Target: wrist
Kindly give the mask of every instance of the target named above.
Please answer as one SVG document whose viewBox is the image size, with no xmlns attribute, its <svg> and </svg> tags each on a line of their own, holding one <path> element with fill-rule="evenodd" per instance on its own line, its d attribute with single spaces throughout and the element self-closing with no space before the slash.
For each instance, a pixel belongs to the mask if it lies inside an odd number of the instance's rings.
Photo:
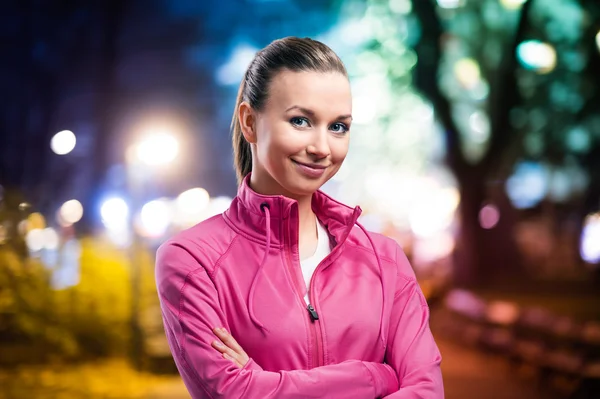
<svg viewBox="0 0 600 399">
<path fill-rule="evenodd" d="M 387 364 L 368 362 L 363 362 L 371 374 L 375 385 L 376 397 L 383 397 L 399 390 L 399 384 L 397 375 L 393 368 Z"/>
</svg>

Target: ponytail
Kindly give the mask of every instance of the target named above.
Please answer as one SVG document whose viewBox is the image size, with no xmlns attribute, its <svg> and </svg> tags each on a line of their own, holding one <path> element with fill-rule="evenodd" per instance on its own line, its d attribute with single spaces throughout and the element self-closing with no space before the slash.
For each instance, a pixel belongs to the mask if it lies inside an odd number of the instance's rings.
<svg viewBox="0 0 600 399">
<path fill-rule="evenodd" d="M 232 143 L 234 155 L 234 164 L 236 171 L 238 185 L 242 183 L 243 179 L 252 171 L 252 157 L 250 144 L 247 141 L 243 135 L 239 119 L 239 108 L 244 96 L 245 83 L 245 79 L 243 79 L 240 85 L 237 97 L 231 124 L 232 138 Z"/>
</svg>

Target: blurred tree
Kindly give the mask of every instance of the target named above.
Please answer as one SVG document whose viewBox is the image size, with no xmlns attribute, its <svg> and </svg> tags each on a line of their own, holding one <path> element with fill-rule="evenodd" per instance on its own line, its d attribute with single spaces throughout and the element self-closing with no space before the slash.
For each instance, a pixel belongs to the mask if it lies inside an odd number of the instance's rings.
<svg viewBox="0 0 600 399">
<path fill-rule="evenodd" d="M 413 1 L 413 10 L 420 23 L 422 36 L 415 48 L 419 56 L 414 82 L 432 103 L 445 134 L 448 164 L 457 178 L 461 194 L 460 216 L 461 224 L 460 242 L 456 252 L 456 278 L 459 283 L 475 283 L 502 273 L 522 272 L 514 239 L 515 207 L 534 207 L 542 201 L 561 202 L 569 205 L 567 214 L 579 213 L 580 219 L 591 206 L 597 206 L 597 173 L 591 157 L 600 142 L 600 126 L 597 114 L 593 110 L 598 109 L 598 49 L 593 41 L 598 31 L 598 5 L 593 2 L 555 0 L 551 6 L 547 2 L 527 1 L 440 1 Z M 509 198 L 511 187 L 521 183 L 515 173 L 525 160 L 541 166 L 550 171 L 539 197 L 525 205 L 515 204 L 516 198 Z M 479 219 L 480 210 L 489 201 L 500 208 L 500 221 L 494 229 L 488 230 L 481 227 Z M 577 206 L 589 180 L 591 184 L 588 194 L 591 202 L 586 210 Z M 518 187 L 530 191 L 536 187 Z"/>
<path fill-rule="evenodd" d="M 130 333 L 129 327 L 131 307 L 130 265 L 128 255 L 111 244 L 100 239 L 84 238 L 81 242 L 81 254 L 78 285 L 63 289 L 54 289 L 51 284 L 53 276 L 60 269 L 50 269 L 35 257 L 19 257 L 10 244 L 0 245 L 0 346 L 3 354 L 0 364 L 14 364 L 22 362 L 43 362 L 51 359 L 82 360 L 109 357 L 127 357 Z M 142 296 L 141 310 L 155 309 L 158 300 L 153 282 L 153 259 L 146 250 L 137 257 L 141 264 L 143 286 L 140 292 Z M 65 267 L 59 263 L 58 268 Z M 152 329 L 151 334 L 158 333 Z M 160 314 L 156 320 L 160 321 Z"/>
</svg>

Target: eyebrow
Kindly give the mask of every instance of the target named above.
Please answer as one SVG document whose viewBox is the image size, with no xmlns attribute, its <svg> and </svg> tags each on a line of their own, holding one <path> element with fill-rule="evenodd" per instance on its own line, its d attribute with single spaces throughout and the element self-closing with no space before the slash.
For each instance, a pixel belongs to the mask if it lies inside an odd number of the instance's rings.
<svg viewBox="0 0 600 399">
<path fill-rule="evenodd" d="M 292 111 L 290 110 L 296 109 L 302 112 L 303 113 L 308 115 L 314 118 L 316 114 L 315 113 L 315 112 L 311 110 L 297 105 L 294 105 L 290 107 L 284 112 Z M 350 119 L 351 120 L 353 119 L 351 114 L 347 114 L 345 115 L 341 115 L 336 118 L 336 120 Z"/>
</svg>

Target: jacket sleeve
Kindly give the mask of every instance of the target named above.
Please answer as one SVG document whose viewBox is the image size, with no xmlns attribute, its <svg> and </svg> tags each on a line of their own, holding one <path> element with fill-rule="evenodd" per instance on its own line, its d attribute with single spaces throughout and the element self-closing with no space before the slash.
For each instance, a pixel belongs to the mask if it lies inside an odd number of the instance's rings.
<svg viewBox="0 0 600 399">
<path fill-rule="evenodd" d="M 435 342 L 429 327 L 429 308 L 408 261 L 403 251 L 398 246 L 396 260 L 398 268 L 397 287 L 393 303 L 388 335 L 388 345 L 386 351 L 386 363 L 390 364 L 397 373 L 400 385 L 399 390 L 386 397 L 392 399 L 437 399 L 444 398 L 444 390 L 440 366 L 441 362 L 441 355 Z"/>
<path fill-rule="evenodd" d="M 395 371 L 389 365 L 352 360 L 338 364 L 324 366 L 309 370 L 299 370 L 272 372 L 263 370 L 252 358 L 241 370 L 230 361 L 225 359 L 210 344 L 216 337 L 211 329 L 220 326 L 229 328 L 220 306 L 216 289 L 205 268 L 185 249 L 177 244 L 165 244 L 157 251 L 156 272 L 157 283 L 165 330 L 173 357 L 184 382 L 192 398 L 308 398 L 371 398 L 382 397 L 398 389 L 398 382 Z"/>
</svg>

